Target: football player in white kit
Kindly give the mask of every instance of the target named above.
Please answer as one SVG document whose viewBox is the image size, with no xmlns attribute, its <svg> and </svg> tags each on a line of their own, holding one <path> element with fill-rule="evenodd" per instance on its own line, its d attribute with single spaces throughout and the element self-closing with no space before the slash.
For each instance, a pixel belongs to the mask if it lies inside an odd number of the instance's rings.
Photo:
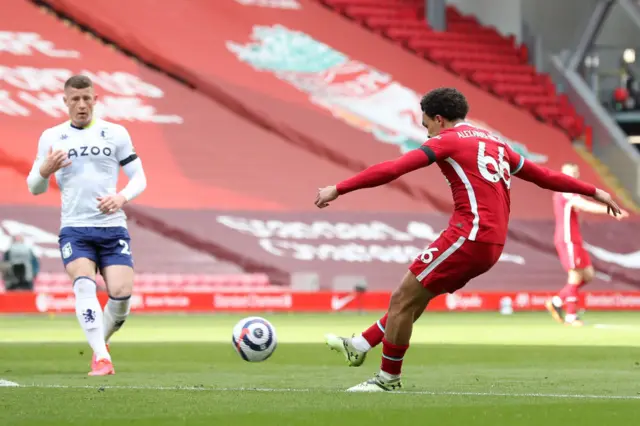
<svg viewBox="0 0 640 426">
<path fill-rule="evenodd" d="M 39 140 L 37 156 L 27 180 L 30 193 L 37 195 L 47 191 L 50 176 L 54 175 L 61 192 L 61 225 L 59 240 L 62 259 L 67 273 L 73 282 L 77 318 L 93 351 L 90 377 L 115 374 L 108 347 L 109 339 L 124 323 L 129 313 L 129 305 L 134 279 L 134 274 L 130 238 L 126 225 L 126 214 L 120 209 L 146 189 L 146 179 L 141 162 L 135 153 L 129 133 L 123 126 L 94 118 L 92 113 L 97 100 L 91 79 L 77 74 L 67 80 L 64 87 L 64 101 L 68 109 L 70 120 L 44 131 Z M 103 310 L 96 295 L 96 274 L 98 269 L 104 278 L 109 292 L 109 299 Z M 120 166 L 124 170 L 130 181 L 122 191 L 115 192 Z"/>
</svg>

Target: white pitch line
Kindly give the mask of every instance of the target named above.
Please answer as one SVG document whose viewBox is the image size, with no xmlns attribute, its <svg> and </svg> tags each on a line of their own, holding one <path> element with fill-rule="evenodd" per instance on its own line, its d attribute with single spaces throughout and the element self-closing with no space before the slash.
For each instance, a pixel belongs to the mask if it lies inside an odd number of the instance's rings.
<svg viewBox="0 0 640 426">
<path fill-rule="evenodd" d="M 254 392 L 277 393 L 309 393 L 313 392 L 322 393 L 341 393 L 345 391 L 321 389 L 283 388 L 214 388 L 187 386 L 140 386 L 108 385 L 102 386 L 96 385 L 92 386 L 88 385 L 59 385 L 37 384 L 17 385 L 22 388 L 79 389 L 110 390 L 146 390 L 169 391 L 190 391 L 213 392 Z M 423 395 L 438 396 L 464 396 L 487 397 L 543 398 L 558 399 L 583 399 L 606 400 L 640 400 L 640 395 L 605 395 L 583 394 L 549 394 L 541 393 L 471 392 L 439 391 L 400 391 L 395 394 Z"/>
</svg>

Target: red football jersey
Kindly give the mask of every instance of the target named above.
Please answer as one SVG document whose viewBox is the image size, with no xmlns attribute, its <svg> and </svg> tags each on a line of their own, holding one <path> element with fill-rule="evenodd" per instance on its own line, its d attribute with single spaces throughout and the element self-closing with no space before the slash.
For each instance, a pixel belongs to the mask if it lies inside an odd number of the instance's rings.
<svg viewBox="0 0 640 426">
<path fill-rule="evenodd" d="M 554 193 L 553 198 L 555 221 L 555 242 L 574 243 L 582 243 L 578 213 L 573 207 L 575 201 L 579 195 L 564 193 Z"/>
<path fill-rule="evenodd" d="M 465 123 L 460 123 L 453 128 L 442 131 L 439 136 L 430 139 L 421 147 L 429 154 L 429 149 L 435 156 L 435 160 L 450 185 L 454 202 L 454 212 L 449 223 L 450 228 L 458 230 L 460 235 L 474 241 L 498 244 L 504 244 L 506 240 L 510 210 L 510 194 L 511 176 L 519 171 L 524 163 L 524 158 L 514 151 L 499 137 L 485 130 L 471 126 Z"/>
</svg>

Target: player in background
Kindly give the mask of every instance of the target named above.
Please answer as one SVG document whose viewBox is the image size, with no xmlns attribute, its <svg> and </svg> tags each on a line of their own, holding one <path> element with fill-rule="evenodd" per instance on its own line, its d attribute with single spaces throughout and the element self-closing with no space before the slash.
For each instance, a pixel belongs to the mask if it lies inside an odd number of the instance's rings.
<svg viewBox="0 0 640 426">
<path fill-rule="evenodd" d="M 578 195 L 562 193 L 554 193 L 553 198 L 555 221 L 555 231 L 554 242 L 562 265 L 568 274 L 567 283 L 559 294 L 545 302 L 545 306 L 555 320 L 561 323 L 574 326 L 580 326 L 584 325 L 577 315 L 577 306 L 579 289 L 594 278 L 594 270 L 588 253 L 583 246 L 583 241 L 580 229 L 578 213 L 583 212 L 605 215 L 609 213 L 606 206 L 590 201 Z M 565 164 L 562 168 L 562 173 L 575 178 L 579 177 L 578 165 L 573 164 Z M 620 216 L 615 217 L 619 220 L 628 217 L 628 213 L 622 209 Z"/>
<path fill-rule="evenodd" d="M 317 207 L 324 208 L 339 197 L 356 190 L 383 185 L 407 173 L 437 163 L 451 188 L 454 202 L 454 210 L 447 229 L 414 260 L 399 286 L 392 294 L 387 313 L 361 334 L 350 339 L 329 334 L 325 338 L 331 348 L 344 354 L 350 366 L 361 366 L 369 349 L 383 343 L 381 370 L 373 378 L 348 389 L 355 392 L 393 391 L 401 388 L 401 369 L 405 353 L 408 348 L 414 322 L 421 316 L 431 299 L 440 294 L 452 293 L 466 285 L 468 281 L 488 271 L 499 259 L 506 239 L 509 217 L 511 176 L 515 175 L 548 190 L 577 193 L 591 197 L 607 205 L 614 215 L 620 213 L 618 206 L 606 192 L 561 173 L 549 170 L 529 161 L 514 151 L 497 136 L 463 122 L 469 110 L 465 97 L 455 89 L 441 88 L 432 91 L 422 98 L 423 125 L 428 129 L 430 139 L 418 149 L 409 152 L 397 159 L 375 165 L 336 185 L 319 189 L 315 203 Z"/>
<path fill-rule="evenodd" d="M 39 141 L 37 155 L 27 181 L 30 192 L 35 195 L 44 193 L 48 188 L 50 176 L 54 176 L 61 192 L 61 224 L 59 242 L 63 264 L 73 284 L 77 318 L 93 351 L 90 376 L 101 376 L 115 373 L 107 344 L 111 336 L 122 326 L 128 315 L 134 276 L 130 239 L 126 223 L 126 216 L 121 208 L 143 192 L 146 187 L 146 180 L 141 161 L 135 152 L 128 132 L 123 126 L 94 118 L 93 113 L 97 98 L 91 81 L 87 76 L 77 75 L 68 79 L 64 86 L 64 100 L 71 120 L 43 131 Z M 110 297 L 103 310 L 96 294 L 96 274 L 99 269 L 106 282 Z M 116 193 L 117 179 L 121 166 L 130 180 L 122 191 Z"/>
</svg>

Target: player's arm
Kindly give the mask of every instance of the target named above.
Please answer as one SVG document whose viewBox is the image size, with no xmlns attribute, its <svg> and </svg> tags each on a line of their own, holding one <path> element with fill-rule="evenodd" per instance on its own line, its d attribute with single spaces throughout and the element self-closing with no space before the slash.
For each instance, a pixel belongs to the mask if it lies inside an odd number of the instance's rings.
<svg viewBox="0 0 640 426">
<path fill-rule="evenodd" d="M 583 212 L 594 214 L 607 215 L 608 213 L 608 207 L 602 204 L 596 203 L 582 197 L 577 196 L 571 201 L 573 209 Z M 621 219 L 628 217 L 629 213 L 625 210 L 621 210 L 621 214 L 617 217 Z"/>
<path fill-rule="evenodd" d="M 340 196 L 360 189 L 376 187 L 390 182 L 412 171 L 429 165 L 435 161 L 435 154 L 428 146 L 424 145 L 418 149 L 413 150 L 396 159 L 380 163 L 369 167 L 356 175 L 341 182 L 334 186 L 328 186 L 319 190 L 315 203 L 317 207 L 322 208 L 326 207 L 330 201 L 334 200 Z"/>
<path fill-rule="evenodd" d="M 342 195 L 359 189 L 376 187 L 390 182 L 404 175 L 417 169 L 428 166 L 431 162 L 429 155 L 427 152 L 428 148 L 424 147 L 411 151 L 396 159 L 380 163 L 369 167 L 356 175 L 341 182 L 336 185 L 339 194 Z"/>
<path fill-rule="evenodd" d="M 47 136 L 46 130 L 41 136 L 39 140 L 37 154 L 31 170 L 27 178 L 27 184 L 30 191 L 33 195 L 38 195 L 47 191 L 49 184 L 49 177 L 62 168 L 69 166 L 71 163 L 66 152 L 61 150 L 53 151 L 50 140 Z"/>
<path fill-rule="evenodd" d="M 593 185 L 579 180 L 560 172 L 551 170 L 533 163 L 514 151 L 507 147 L 509 155 L 512 174 L 519 178 L 533 183 L 542 188 L 557 192 L 572 193 L 591 197 L 597 201 L 605 205 L 608 213 L 610 212 L 615 216 L 621 214 L 621 210 L 606 191 L 597 188 Z"/>
<path fill-rule="evenodd" d="M 139 159 L 135 153 L 135 158 L 134 160 L 125 164 L 120 163 L 129 180 L 127 184 L 119 194 L 123 196 L 126 200 L 127 203 L 140 195 L 146 188 L 147 182 L 146 176 L 140 158 Z"/>
<path fill-rule="evenodd" d="M 128 178 L 128 184 L 117 194 L 98 197 L 98 207 L 104 214 L 112 214 L 119 210 L 125 204 L 131 201 L 141 194 L 146 189 L 147 181 L 145 173 L 140 159 L 134 149 L 131 138 L 127 130 L 121 126 L 117 141 L 116 157 Z"/>
<path fill-rule="evenodd" d="M 126 202 L 130 202 L 141 194 L 146 189 L 147 181 L 141 160 L 135 151 L 130 135 L 126 129 L 122 127 L 122 134 L 116 154 L 119 162 L 129 180 L 126 186 L 118 193 L 125 198 Z"/>
</svg>

